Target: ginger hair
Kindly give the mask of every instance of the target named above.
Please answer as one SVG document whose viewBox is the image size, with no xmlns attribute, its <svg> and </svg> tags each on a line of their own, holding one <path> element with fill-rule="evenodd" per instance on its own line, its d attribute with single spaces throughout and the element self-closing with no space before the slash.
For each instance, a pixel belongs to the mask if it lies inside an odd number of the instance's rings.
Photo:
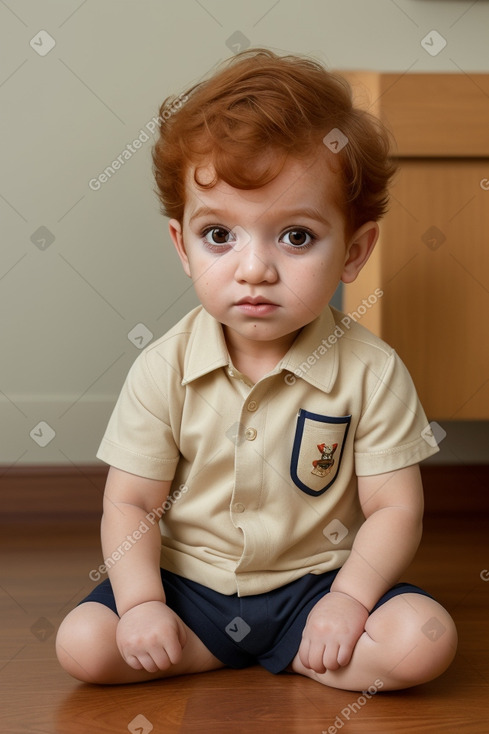
<svg viewBox="0 0 489 734">
<path fill-rule="evenodd" d="M 193 171 L 195 183 L 203 188 L 211 188 L 220 180 L 237 189 L 256 189 L 268 183 L 278 175 L 288 156 L 303 158 L 325 154 L 332 168 L 340 174 L 340 202 L 344 210 L 347 228 L 353 231 L 367 221 L 376 221 L 385 213 L 388 203 L 388 185 L 396 167 L 390 155 L 389 134 L 380 121 L 368 112 L 353 106 L 351 90 L 345 79 L 328 71 L 319 63 L 307 57 L 293 55 L 279 56 L 266 48 L 243 51 L 230 59 L 210 78 L 193 86 L 182 95 L 167 98 L 159 109 L 159 136 L 153 148 L 153 168 L 163 214 L 182 222 L 185 204 L 185 183 L 188 172 Z M 335 154 L 321 142 L 335 127 L 348 139 L 348 143 Z M 199 168 L 211 164 L 214 174 L 213 180 L 199 181 Z"/>
</svg>

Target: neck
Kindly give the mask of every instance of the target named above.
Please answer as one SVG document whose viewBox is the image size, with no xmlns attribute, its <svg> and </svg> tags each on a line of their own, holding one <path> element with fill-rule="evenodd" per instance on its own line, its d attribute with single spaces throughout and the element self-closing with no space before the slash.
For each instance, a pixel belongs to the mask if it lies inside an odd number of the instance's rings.
<svg viewBox="0 0 489 734">
<path fill-rule="evenodd" d="M 298 333 L 289 334 L 280 339 L 271 342 L 243 340 L 232 332 L 224 325 L 224 334 L 229 354 L 233 364 L 240 372 L 248 377 L 255 383 L 265 375 L 274 369 L 287 352 Z"/>
</svg>

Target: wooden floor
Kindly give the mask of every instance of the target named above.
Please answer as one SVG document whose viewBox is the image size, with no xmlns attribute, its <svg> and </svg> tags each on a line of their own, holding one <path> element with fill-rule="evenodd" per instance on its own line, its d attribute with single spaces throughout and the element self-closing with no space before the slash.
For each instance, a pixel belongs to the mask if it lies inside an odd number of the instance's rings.
<svg viewBox="0 0 489 734">
<path fill-rule="evenodd" d="M 325 688 L 311 680 L 292 675 L 273 676 L 257 666 L 243 671 L 224 670 L 165 681 L 130 686 L 102 687 L 79 684 L 64 673 L 57 664 L 54 651 L 55 631 L 63 616 L 93 587 L 87 573 L 101 562 L 97 520 L 93 517 L 74 525 L 67 518 L 53 526 L 44 521 L 25 525 L 11 522 L 0 533 L 2 548 L 0 591 L 1 628 L 0 679 L 0 731 L 9 734 L 100 734 L 116 732 L 150 733 L 249 733 L 262 725 L 269 734 L 317 734 L 340 731 L 355 734 L 389 732 L 489 734 L 489 564 L 487 516 L 481 513 L 458 515 L 452 512 L 448 515 L 427 516 L 423 544 L 406 578 L 428 589 L 448 608 L 458 627 L 460 639 L 459 652 L 450 670 L 434 682 L 401 692 L 381 693 L 368 700 L 359 698 L 360 694 Z"/>
</svg>

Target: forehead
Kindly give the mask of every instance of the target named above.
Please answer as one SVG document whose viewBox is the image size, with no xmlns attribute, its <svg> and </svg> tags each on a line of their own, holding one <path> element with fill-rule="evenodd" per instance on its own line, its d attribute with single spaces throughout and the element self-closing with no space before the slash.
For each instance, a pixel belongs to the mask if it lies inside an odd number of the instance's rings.
<svg viewBox="0 0 489 734">
<path fill-rule="evenodd" d="M 186 195 L 184 219 L 189 220 L 197 211 L 206 207 L 210 209 L 217 205 L 220 210 L 238 206 L 253 209 L 256 216 L 263 216 L 266 212 L 278 209 L 313 207 L 328 214 L 328 218 L 335 214 L 342 217 L 342 189 L 340 168 L 331 161 L 331 154 L 320 149 L 316 153 L 306 158 L 288 158 L 280 172 L 272 181 L 257 189 L 241 189 L 232 187 L 223 180 L 218 180 L 211 188 L 204 188 L 198 185 L 194 178 L 196 171 L 195 166 L 188 170 L 186 178 Z M 199 183 L 205 184 L 212 183 L 215 179 L 215 170 L 211 162 L 198 166 L 197 177 Z"/>
</svg>

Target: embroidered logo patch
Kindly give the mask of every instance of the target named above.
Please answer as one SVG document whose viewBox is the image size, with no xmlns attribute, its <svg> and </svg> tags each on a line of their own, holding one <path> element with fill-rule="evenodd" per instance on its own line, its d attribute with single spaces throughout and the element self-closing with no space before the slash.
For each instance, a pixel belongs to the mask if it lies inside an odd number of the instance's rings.
<svg viewBox="0 0 489 734">
<path fill-rule="evenodd" d="M 317 476 L 323 477 L 330 473 L 335 463 L 333 456 L 339 444 L 335 443 L 331 446 L 328 446 L 324 443 L 316 445 L 321 454 L 321 458 L 312 462 L 314 468 L 312 469 L 311 473 Z"/>
<path fill-rule="evenodd" d="M 304 492 L 312 496 L 322 495 L 334 482 L 338 474 L 350 423 L 351 416 L 334 417 L 317 414 L 301 409 L 298 415 L 290 468 L 291 477 L 295 485 Z"/>
</svg>

